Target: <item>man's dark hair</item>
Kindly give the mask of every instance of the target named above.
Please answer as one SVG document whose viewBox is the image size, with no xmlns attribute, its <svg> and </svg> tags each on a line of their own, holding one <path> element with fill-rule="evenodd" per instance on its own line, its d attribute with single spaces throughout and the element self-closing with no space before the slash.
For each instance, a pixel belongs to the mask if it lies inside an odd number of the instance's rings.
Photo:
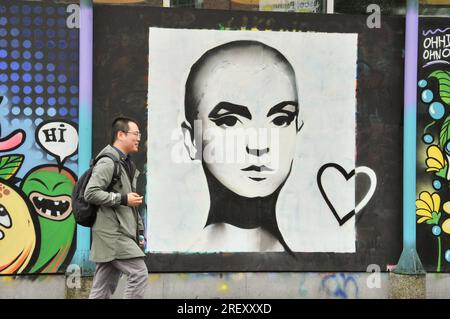
<svg viewBox="0 0 450 319">
<path fill-rule="evenodd" d="M 124 132 L 128 132 L 129 128 L 128 123 L 131 122 L 136 123 L 134 124 L 138 125 L 137 121 L 131 118 L 127 117 L 122 117 L 122 116 L 114 119 L 112 124 L 111 137 L 111 144 L 112 144 L 116 141 L 117 137 L 117 133 L 120 131 Z"/>
</svg>

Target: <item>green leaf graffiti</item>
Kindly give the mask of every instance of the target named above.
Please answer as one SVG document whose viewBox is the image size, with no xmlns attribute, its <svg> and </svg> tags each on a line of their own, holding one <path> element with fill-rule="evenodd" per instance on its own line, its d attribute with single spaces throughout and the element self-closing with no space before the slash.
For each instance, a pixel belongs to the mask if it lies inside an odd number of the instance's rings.
<svg viewBox="0 0 450 319">
<path fill-rule="evenodd" d="M 445 166 L 437 172 L 436 171 L 435 175 L 442 178 L 446 178 L 448 169 L 448 164 L 445 164 Z"/>
<path fill-rule="evenodd" d="M 15 176 L 15 175 L 23 163 L 24 157 L 23 155 L 10 155 L 8 156 L 4 156 L 0 157 L 0 179 L 8 180 L 9 179 Z"/>
<path fill-rule="evenodd" d="M 432 72 L 429 76 L 429 78 L 433 77 L 437 79 L 439 83 L 439 93 L 442 100 L 444 102 L 449 105 L 450 105 L 450 72 L 446 71 L 439 70 Z"/>
<path fill-rule="evenodd" d="M 439 224 L 440 216 L 441 218 L 441 213 L 439 212 L 432 212 L 432 218 L 427 220 L 426 223 L 430 225 L 437 225 Z"/>
<path fill-rule="evenodd" d="M 450 115 L 446 117 L 440 131 L 439 138 L 439 145 L 441 149 L 444 149 L 445 144 L 450 138 Z"/>
</svg>

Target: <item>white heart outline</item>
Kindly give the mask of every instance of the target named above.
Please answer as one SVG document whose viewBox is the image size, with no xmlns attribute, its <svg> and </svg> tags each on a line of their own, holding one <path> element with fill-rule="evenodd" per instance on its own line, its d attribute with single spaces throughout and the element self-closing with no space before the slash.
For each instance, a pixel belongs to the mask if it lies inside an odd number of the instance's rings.
<svg viewBox="0 0 450 319">
<path fill-rule="evenodd" d="M 366 206 L 373 196 L 375 192 L 377 184 L 377 180 L 376 173 L 370 168 L 365 166 L 361 166 L 356 168 L 355 169 L 355 179 L 357 174 L 362 173 L 366 174 L 369 178 L 371 182 L 370 186 L 368 191 L 362 200 L 356 205 L 355 210 L 355 215 L 356 215 Z"/>
</svg>

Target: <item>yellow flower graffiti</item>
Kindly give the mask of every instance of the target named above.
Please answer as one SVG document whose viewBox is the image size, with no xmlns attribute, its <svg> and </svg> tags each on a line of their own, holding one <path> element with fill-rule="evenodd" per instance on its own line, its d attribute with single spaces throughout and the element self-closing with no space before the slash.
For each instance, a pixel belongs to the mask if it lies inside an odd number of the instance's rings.
<svg viewBox="0 0 450 319">
<path fill-rule="evenodd" d="M 436 172 L 436 173 L 440 172 L 445 169 L 446 165 L 446 162 L 443 155 L 441 150 L 435 145 L 431 145 L 427 150 L 427 154 L 428 158 L 426 159 L 426 163 L 427 167 L 426 172 Z"/>
<path fill-rule="evenodd" d="M 442 250 L 441 235 L 440 237 L 442 231 L 450 235 L 450 218 L 448 218 L 439 226 L 440 217 L 441 217 L 440 207 L 441 199 L 438 193 L 431 194 L 426 191 L 424 191 L 419 194 L 419 199 L 416 200 L 416 213 L 419 217 L 417 223 L 419 224 L 425 222 L 430 225 L 434 225 L 432 228 L 432 233 L 437 237 L 438 245 L 438 255 L 437 272 L 441 272 L 441 264 Z M 448 214 L 450 214 L 450 201 L 446 201 L 442 206 L 443 211 Z"/>
<path fill-rule="evenodd" d="M 450 234 L 450 218 L 448 218 L 443 222 L 442 227 L 442 229 L 445 233 Z M 450 215 L 450 202 L 446 202 L 443 206 L 443 208 L 444 212 Z"/>
<path fill-rule="evenodd" d="M 436 239 L 437 243 L 437 251 L 435 255 L 437 258 L 436 271 L 440 273 L 441 269 L 442 257 L 450 264 L 450 249 L 443 247 L 443 242 L 448 245 L 448 235 L 450 235 L 450 125 L 450 94 L 447 85 L 450 80 L 450 72 L 446 69 L 432 71 L 427 75 L 427 79 L 420 80 L 418 84 L 422 91 L 422 102 L 429 104 L 424 98 L 425 93 L 431 92 L 441 98 L 439 104 L 436 103 L 436 110 L 431 101 L 428 109 L 428 113 L 431 119 L 428 117 L 423 128 L 422 142 L 426 145 L 423 163 L 425 167 L 420 175 L 430 175 L 428 180 L 434 190 L 430 191 L 425 191 L 419 190 L 416 200 L 416 223 L 421 224 L 426 226 L 417 227 L 431 232 Z M 429 85 L 428 78 L 434 78 L 439 84 L 437 89 Z M 439 107 L 439 115 L 436 111 Z M 429 238 L 429 234 L 426 234 L 427 238 Z"/>
<path fill-rule="evenodd" d="M 425 221 L 429 224 L 436 224 L 437 226 L 441 213 L 439 212 L 440 206 L 440 198 L 439 194 L 435 193 L 431 194 L 426 191 L 420 193 L 419 197 L 416 201 L 416 214 L 420 217 L 417 223 L 422 223 Z"/>
</svg>

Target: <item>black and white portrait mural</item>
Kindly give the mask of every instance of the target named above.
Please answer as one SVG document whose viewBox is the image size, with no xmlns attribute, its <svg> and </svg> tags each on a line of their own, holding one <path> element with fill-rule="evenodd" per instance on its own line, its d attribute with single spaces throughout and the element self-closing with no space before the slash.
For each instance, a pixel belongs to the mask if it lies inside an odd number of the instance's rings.
<svg viewBox="0 0 450 319">
<path fill-rule="evenodd" d="M 248 31 L 189 30 L 149 28 L 148 160 L 148 233 L 150 251 L 158 253 L 283 252 L 324 252 L 355 253 L 355 218 L 350 218 L 368 203 L 376 189 L 376 175 L 369 167 L 355 167 L 357 34 Z M 355 200 L 355 172 L 364 174 L 370 179 L 370 188 L 358 204 Z"/>
<path fill-rule="evenodd" d="M 380 29 L 368 29 L 365 16 L 157 8 L 148 6 L 98 5 L 94 9 L 94 65 L 93 152 L 99 152 L 109 140 L 107 128 L 115 116 L 123 114 L 136 118 L 142 133 L 140 152 L 132 156 L 141 174 L 136 191 L 145 196 L 145 204 L 140 207 L 146 230 L 146 261 L 148 268 L 155 272 L 302 271 L 366 271 L 375 264 L 383 272 L 397 263 L 402 247 L 402 133 L 404 17 L 384 17 Z"/>
</svg>

